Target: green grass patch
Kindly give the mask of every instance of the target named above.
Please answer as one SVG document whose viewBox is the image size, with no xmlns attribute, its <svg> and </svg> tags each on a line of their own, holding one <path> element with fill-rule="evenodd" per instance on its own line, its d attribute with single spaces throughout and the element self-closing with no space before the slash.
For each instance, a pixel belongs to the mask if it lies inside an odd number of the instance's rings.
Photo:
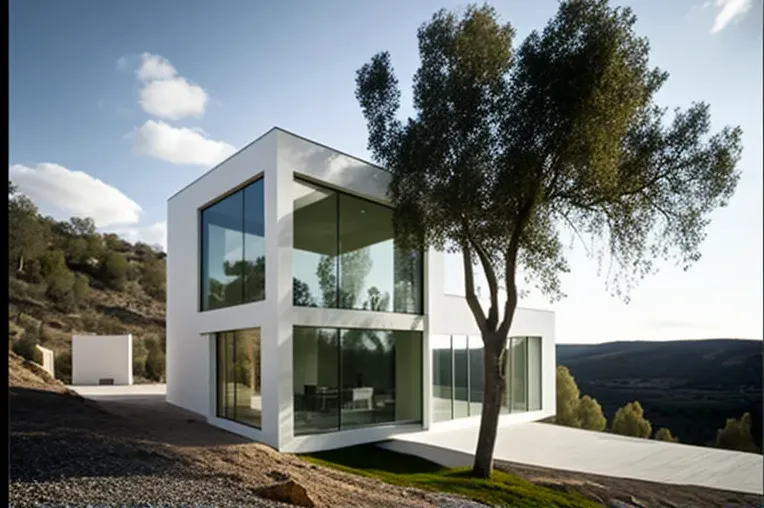
<svg viewBox="0 0 764 508">
<path fill-rule="evenodd" d="M 546 507 L 591 508 L 603 506 L 581 496 L 576 492 L 567 492 L 540 486 L 519 477 L 495 470 L 490 479 L 480 479 L 471 477 L 471 468 L 446 468 L 418 457 L 398 453 L 383 449 L 373 445 L 362 445 L 304 455 L 300 456 L 307 461 L 316 464 L 367 477 L 376 478 L 391 484 L 459 495 L 493 506 L 522 507 Z"/>
</svg>

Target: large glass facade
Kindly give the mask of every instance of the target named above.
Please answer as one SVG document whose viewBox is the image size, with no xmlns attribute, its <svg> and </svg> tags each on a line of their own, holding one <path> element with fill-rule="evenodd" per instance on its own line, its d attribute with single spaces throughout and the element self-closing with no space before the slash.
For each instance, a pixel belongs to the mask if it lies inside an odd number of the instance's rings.
<svg viewBox="0 0 764 508">
<path fill-rule="evenodd" d="M 293 347 L 294 427 L 296 435 L 364 427 L 388 423 L 407 423 L 422 422 L 422 340 L 420 332 L 294 327 Z"/>
<path fill-rule="evenodd" d="M 201 310 L 209 310 L 263 300 L 265 296 L 265 264 L 263 179 L 260 179 L 235 192 L 201 211 Z"/>
<path fill-rule="evenodd" d="M 301 180 L 294 180 L 294 224 L 293 247 L 294 305 L 421 314 L 422 310 L 422 252 L 400 249 L 393 240 L 392 208 L 346 194 L 329 190 Z"/>
<path fill-rule="evenodd" d="M 432 407 L 433 411 L 433 422 L 480 415 L 482 410 L 484 381 L 484 350 L 481 338 L 476 336 L 431 336 L 432 353 L 433 393 Z M 501 404 L 503 412 L 521 412 L 541 410 L 541 378 L 542 374 L 541 361 L 541 337 L 511 337 L 508 342 L 506 354 L 504 355 L 505 369 L 505 385 Z"/>
<path fill-rule="evenodd" d="M 260 351 L 261 343 L 260 328 L 218 333 L 216 338 L 217 390 L 217 416 L 257 428 L 261 427 L 261 366 Z"/>
</svg>

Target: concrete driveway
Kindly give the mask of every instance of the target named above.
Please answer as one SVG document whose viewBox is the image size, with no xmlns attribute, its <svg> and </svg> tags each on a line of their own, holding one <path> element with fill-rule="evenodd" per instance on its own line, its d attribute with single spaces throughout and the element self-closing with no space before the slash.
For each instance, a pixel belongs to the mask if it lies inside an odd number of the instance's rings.
<svg viewBox="0 0 764 508">
<path fill-rule="evenodd" d="M 764 491 L 764 459 L 762 455 L 627 437 L 598 432 L 588 431 L 541 423 L 520 423 L 499 428 L 494 459 L 528 465 L 616 477 L 636 479 L 663 483 L 693 485 L 762 495 Z M 398 452 L 412 454 L 449 467 L 471 466 L 479 429 L 475 426 L 471 428 L 401 434 L 381 446 Z"/>
</svg>

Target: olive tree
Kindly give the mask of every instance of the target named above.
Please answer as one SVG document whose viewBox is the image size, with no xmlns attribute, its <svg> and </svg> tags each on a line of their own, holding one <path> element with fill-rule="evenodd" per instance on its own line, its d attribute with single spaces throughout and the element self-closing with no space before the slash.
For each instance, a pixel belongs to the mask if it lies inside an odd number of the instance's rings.
<svg viewBox="0 0 764 508">
<path fill-rule="evenodd" d="M 470 6 L 460 13 L 440 10 L 418 30 L 420 65 L 413 78 L 413 116 L 403 121 L 398 114 L 401 94 L 388 52 L 379 53 L 356 72 L 356 94 L 369 129 L 368 147 L 375 161 L 393 173 L 388 195 L 395 208 L 393 220 L 396 240 L 402 247 L 433 248 L 462 253 L 466 301 L 479 327 L 484 345 L 484 400 L 473 473 L 484 478 L 490 474 L 504 384 L 506 345 L 524 278 L 553 301 L 563 296 L 559 277 L 568 270 L 562 235 L 588 243 L 587 251 L 599 260 L 611 259 L 605 283 L 613 294 L 628 300 L 629 289 L 641 278 L 654 270 L 655 259 L 673 259 L 686 268 L 697 259 L 710 212 L 728 203 L 740 176 L 735 168 L 741 152 L 740 128 L 726 128 L 711 134 L 709 108 L 701 102 L 670 115 L 654 103 L 654 96 L 669 75 L 649 65 L 649 42 L 634 32 L 636 18 L 629 8 L 612 8 L 606 0 L 561 0 L 558 11 L 541 32 L 533 31 L 515 50 L 513 26 L 502 23 L 491 6 Z M 485 274 L 488 298 L 482 305 L 475 292 L 473 265 Z"/>
</svg>

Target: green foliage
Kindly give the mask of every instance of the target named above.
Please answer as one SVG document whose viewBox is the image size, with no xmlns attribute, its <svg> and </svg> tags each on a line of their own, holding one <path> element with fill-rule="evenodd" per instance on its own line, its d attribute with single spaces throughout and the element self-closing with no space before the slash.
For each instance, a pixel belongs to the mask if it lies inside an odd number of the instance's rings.
<svg viewBox="0 0 764 508">
<path fill-rule="evenodd" d="M 68 350 L 61 351 L 55 354 L 55 369 L 56 377 L 66 384 L 71 384 L 72 380 L 72 356 L 71 349 L 66 349 Z"/>
<path fill-rule="evenodd" d="M 124 255 L 117 252 L 110 252 L 105 255 L 101 261 L 101 279 L 107 286 L 113 289 L 121 290 L 127 280 L 129 266 L 127 260 Z"/>
<path fill-rule="evenodd" d="M 75 303 L 78 305 L 82 303 L 87 299 L 90 290 L 89 283 L 87 276 L 80 274 L 76 274 L 72 290 Z"/>
<path fill-rule="evenodd" d="M 555 423 L 566 426 L 578 428 L 581 426 L 577 409 L 580 395 L 580 391 L 573 377 L 566 366 L 558 365 L 556 371 L 556 408 Z"/>
<path fill-rule="evenodd" d="M 607 425 L 607 420 L 603 414 L 602 409 L 597 400 L 592 398 L 588 395 L 584 395 L 579 401 L 577 409 L 577 418 L 580 423 L 580 428 L 588 430 L 599 431 L 604 431 Z"/>
<path fill-rule="evenodd" d="M 679 442 L 679 438 L 672 435 L 670 430 L 668 428 L 662 427 L 655 432 L 653 439 L 662 441 L 673 442 Z"/>
<path fill-rule="evenodd" d="M 47 228 L 39 219 L 37 207 L 28 197 L 18 193 L 14 185 L 9 180 L 9 187 L 8 220 L 9 224 L 8 233 L 9 257 L 9 269 L 21 274 L 25 272 L 25 264 L 39 257 L 45 250 L 47 243 Z"/>
<path fill-rule="evenodd" d="M 319 465 L 366 477 L 379 479 L 390 484 L 464 496 L 489 506 L 534 507 L 595 507 L 601 505 L 583 497 L 576 492 L 567 492 L 538 485 L 516 476 L 500 471 L 494 471 L 489 479 L 477 479 L 470 476 L 470 472 L 466 468 L 449 469 L 417 457 L 393 452 L 371 445 L 362 445 L 311 454 L 302 457 L 309 462 Z"/>
<path fill-rule="evenodd" d="M 581 428 L 589 430 L 601 431 L 605 429 L 607 421 L 598 402 L 594 399 L 587 395 L 580 397 L 580 391 L 572 375 L 567 367 L 558 364 L 556 372 L 556 414 L 554 420 L 556 424 L 577 428 Z"/>
<path fill-rule="evenodd" d="M 34 334 L 27 332 L 20 338 L 13 343 L 12 347 L 12 351 L 30 361 L 41 363 L 41 355 L 36 347 L 38 341 Z"/>
<path fill-rule="evenodd" d="M 612 421 L 611 432 L 622 435 L 627 436 L 643 438 L 649 438 L 652 432 L 651 422 L 644 418 L 644 412 L 642 406 L 638 401 L 634 401 L 617 410 Z"/>
<path fill-rule="evenodd" d="M 166 296 L 166 264 L 164 260 L 155 259 L 144 262 L 140 277 L 140 284 L 144 291 L 150 296 L 158 300 L 165 300 Z"/>
<path fill-rule="evenodd" d="M 717 431 L 716 446 L 719 448 L 738 451 L 758 453 L 759 449 L 755 444 L 751 432 L 751 413 L 745 412 L 740 419 L 728 418 L 724 428 Z"/>
<path fill-rule="evenodd" d="M 145 374 L 148 379 L 158 382 L 163 379 L 165 372 L 165 355 L 161 348 L 160 344 L 155 339 L 146 339 L 146 347 L 148 351 L 145 364 Z"/>
<path fill-rule="evenodd" d="M 70 311 L 75 307 L 76 303 L 74 288 L 75 282 L 75 275 L 65 267 L 50 274 L 47 277 L 46 297 L 50 300 L 60 309 L 64 311 Z"/>
<path fill-rule="evenodd" d="M 132 344 L 133 376 L 146 377 L 146 362 L 149 352 L 144 339 L 135 337 Z"/>
</svg>

